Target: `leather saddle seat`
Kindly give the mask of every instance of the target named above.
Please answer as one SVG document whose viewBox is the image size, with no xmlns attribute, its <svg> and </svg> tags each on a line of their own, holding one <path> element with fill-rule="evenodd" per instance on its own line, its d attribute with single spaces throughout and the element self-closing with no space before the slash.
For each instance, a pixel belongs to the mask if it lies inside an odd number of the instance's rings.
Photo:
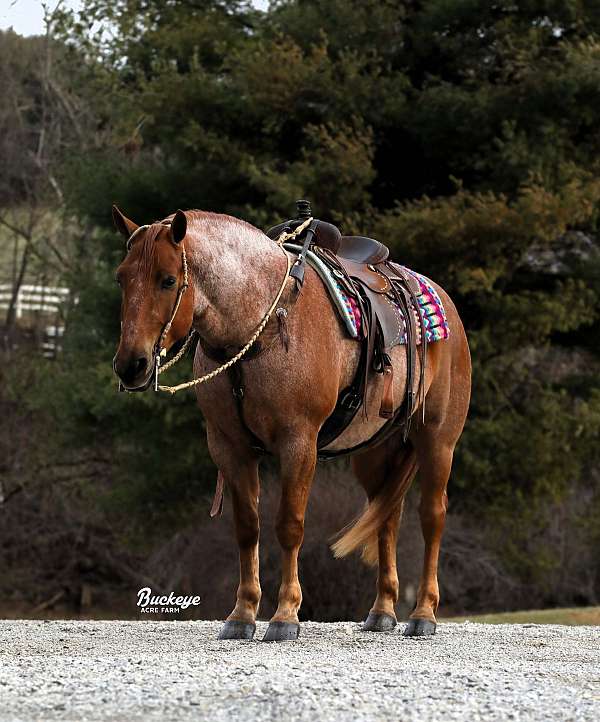
<svg viewBox="0 0 600 722">
<path fill-rule="evenodd" d="M 375 265 L 388 259 L 389 255 L 389 249 L 382 243 L 372 238 L 360 236 L 342 236 L 341 243 L 336 255 L 342 258 L 358 263 Z"/>
</svg>

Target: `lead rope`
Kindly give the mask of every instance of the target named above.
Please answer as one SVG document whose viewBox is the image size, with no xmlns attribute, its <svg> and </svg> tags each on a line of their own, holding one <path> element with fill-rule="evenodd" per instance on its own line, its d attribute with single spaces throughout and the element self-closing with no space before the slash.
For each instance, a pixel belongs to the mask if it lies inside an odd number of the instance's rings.
<svg viewBox="0 0 600 722">
<path fill-rule="evenodd" d="M 283 243 L 295 238 L 305 230 L 314 218 L 310 217 L 291 233 L 282 232 L 276 241 L 285 254 L 287 266 L 285 275 L 280 288 L 275 299 L 253 335 L 244 347 L 233 357 L 228 361 L 207 374 L 192 380 L 174 386 L 158 385 L 158 375 L 170 368 L 182 358 L 188 348 L 195 333 L 192 331 L 188 336 L 183 346 L 173 359 L 161 366 L 160 359 L 166 352 L 160 348 L 165 337 L 169 330 L 177 312 L 181 298 L 187 287 L 188 274 L 187 269 L 187 261 L 184 247 L 183 250 L 184 283 L 181 288 L 170 320 L 163 330 L 158 345 L 158 352 L 156 356 L 156 366 L 155 389 L 173 394 L 179 391 L 193 387 L 209 381 L 230 368 L 244 357 L 265 329 L 282 296 L 285 289 L 292 265 L 289 254 L 283 250 Z"/>
</svg>

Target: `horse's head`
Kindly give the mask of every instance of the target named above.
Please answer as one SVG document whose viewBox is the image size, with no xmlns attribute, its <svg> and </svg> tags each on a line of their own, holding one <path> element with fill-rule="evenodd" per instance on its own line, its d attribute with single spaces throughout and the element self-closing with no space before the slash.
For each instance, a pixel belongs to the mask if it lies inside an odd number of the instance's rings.
<svg viewBox="0 0 600 722">
<path fill-rule="evenodd" d="M 182 294 L 184 279 L 184 241 L 187 230 L 186 215 L 181 210 L 165 221 L 147 226 L 139 226 L 125 216 L 113 205 L 113 218 L 118 231 L 127 238 L 127 255 L 117 269 L 116 278 L 122 292 L 121 321 L 121 333 L 118 348 L 113 361 L 114 369 L 127 390 L 145 390 L 151 382 L 155 363 L 155 355 L 162 348 L 168 350 L 172 345 L 186 336 L 192 325 L 194 305 L 192 287 Z M 180 297 L 179 306 L 176 311 L 178 293 Z M 172 325 L 167 330 L 167 325 L 172 318 Z"/>
</svg>

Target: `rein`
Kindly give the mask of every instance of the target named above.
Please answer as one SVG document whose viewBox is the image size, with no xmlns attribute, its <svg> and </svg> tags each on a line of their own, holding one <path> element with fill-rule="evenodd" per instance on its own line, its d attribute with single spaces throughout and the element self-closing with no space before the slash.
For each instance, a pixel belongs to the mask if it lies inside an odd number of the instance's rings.
<svg viewBox="0 0 600 722">
<path fill-rule="evenodd" d="M 290 233 L 283 231 L 276 241 L 285 254 L 287 266 L 286 272 L 276 297 L 251 338 L 235 356 L 212 371 L 202 376 L 174 386 L 161 385 L 158 383 L 159 375 L 175 365 L 184 355 L 197 332 L 193 329 L 190 330 L 182 347 L 173 358 L 161 366 L 161 358 L 167 355 L 166 349 L 161 346 L 170 329 L 178 311 L 182 297 L 189 285 L 188 278 L 188 268 L 186 252 L 182 242 L 182 264 L 184 279 L 178 290 L 171 317 L 164 326 L 154 347 L 155 363 L 155 369 L 154 390 L 167 392 L 171 394 L 196 386 L 209 381 L 226 371 L 240 361 L 248 352 L 265 329 L 283 294 L 289 277 L 292 266 L 290 257 L 283 247 L 283 243 L 295 238 L 307 228 L 312 220 L 312 216 Z M 127 244 L 129 249 L 134 236 L 147 225 L 137 229 L 130 237 Z"/>
</svg>

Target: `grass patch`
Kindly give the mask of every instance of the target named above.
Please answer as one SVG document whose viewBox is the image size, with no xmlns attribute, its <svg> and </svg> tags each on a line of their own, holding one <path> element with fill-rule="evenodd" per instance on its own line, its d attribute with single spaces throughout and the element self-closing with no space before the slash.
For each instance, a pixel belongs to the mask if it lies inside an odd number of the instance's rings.
<svg viewBox="0 0 600 722">
<path fill-rule="evenodd" d="M 442 618 L 439 622 L 462 622 L 467 621 L 490 624 L 521 624 L 525 623 L 544 624 L 577 625 L 600 625 L 600 606 L 595 607 L 571 608 L 536 610 L 526 610 L 522 611 L 492 614 L 472 615 Z"/>
</svg>

